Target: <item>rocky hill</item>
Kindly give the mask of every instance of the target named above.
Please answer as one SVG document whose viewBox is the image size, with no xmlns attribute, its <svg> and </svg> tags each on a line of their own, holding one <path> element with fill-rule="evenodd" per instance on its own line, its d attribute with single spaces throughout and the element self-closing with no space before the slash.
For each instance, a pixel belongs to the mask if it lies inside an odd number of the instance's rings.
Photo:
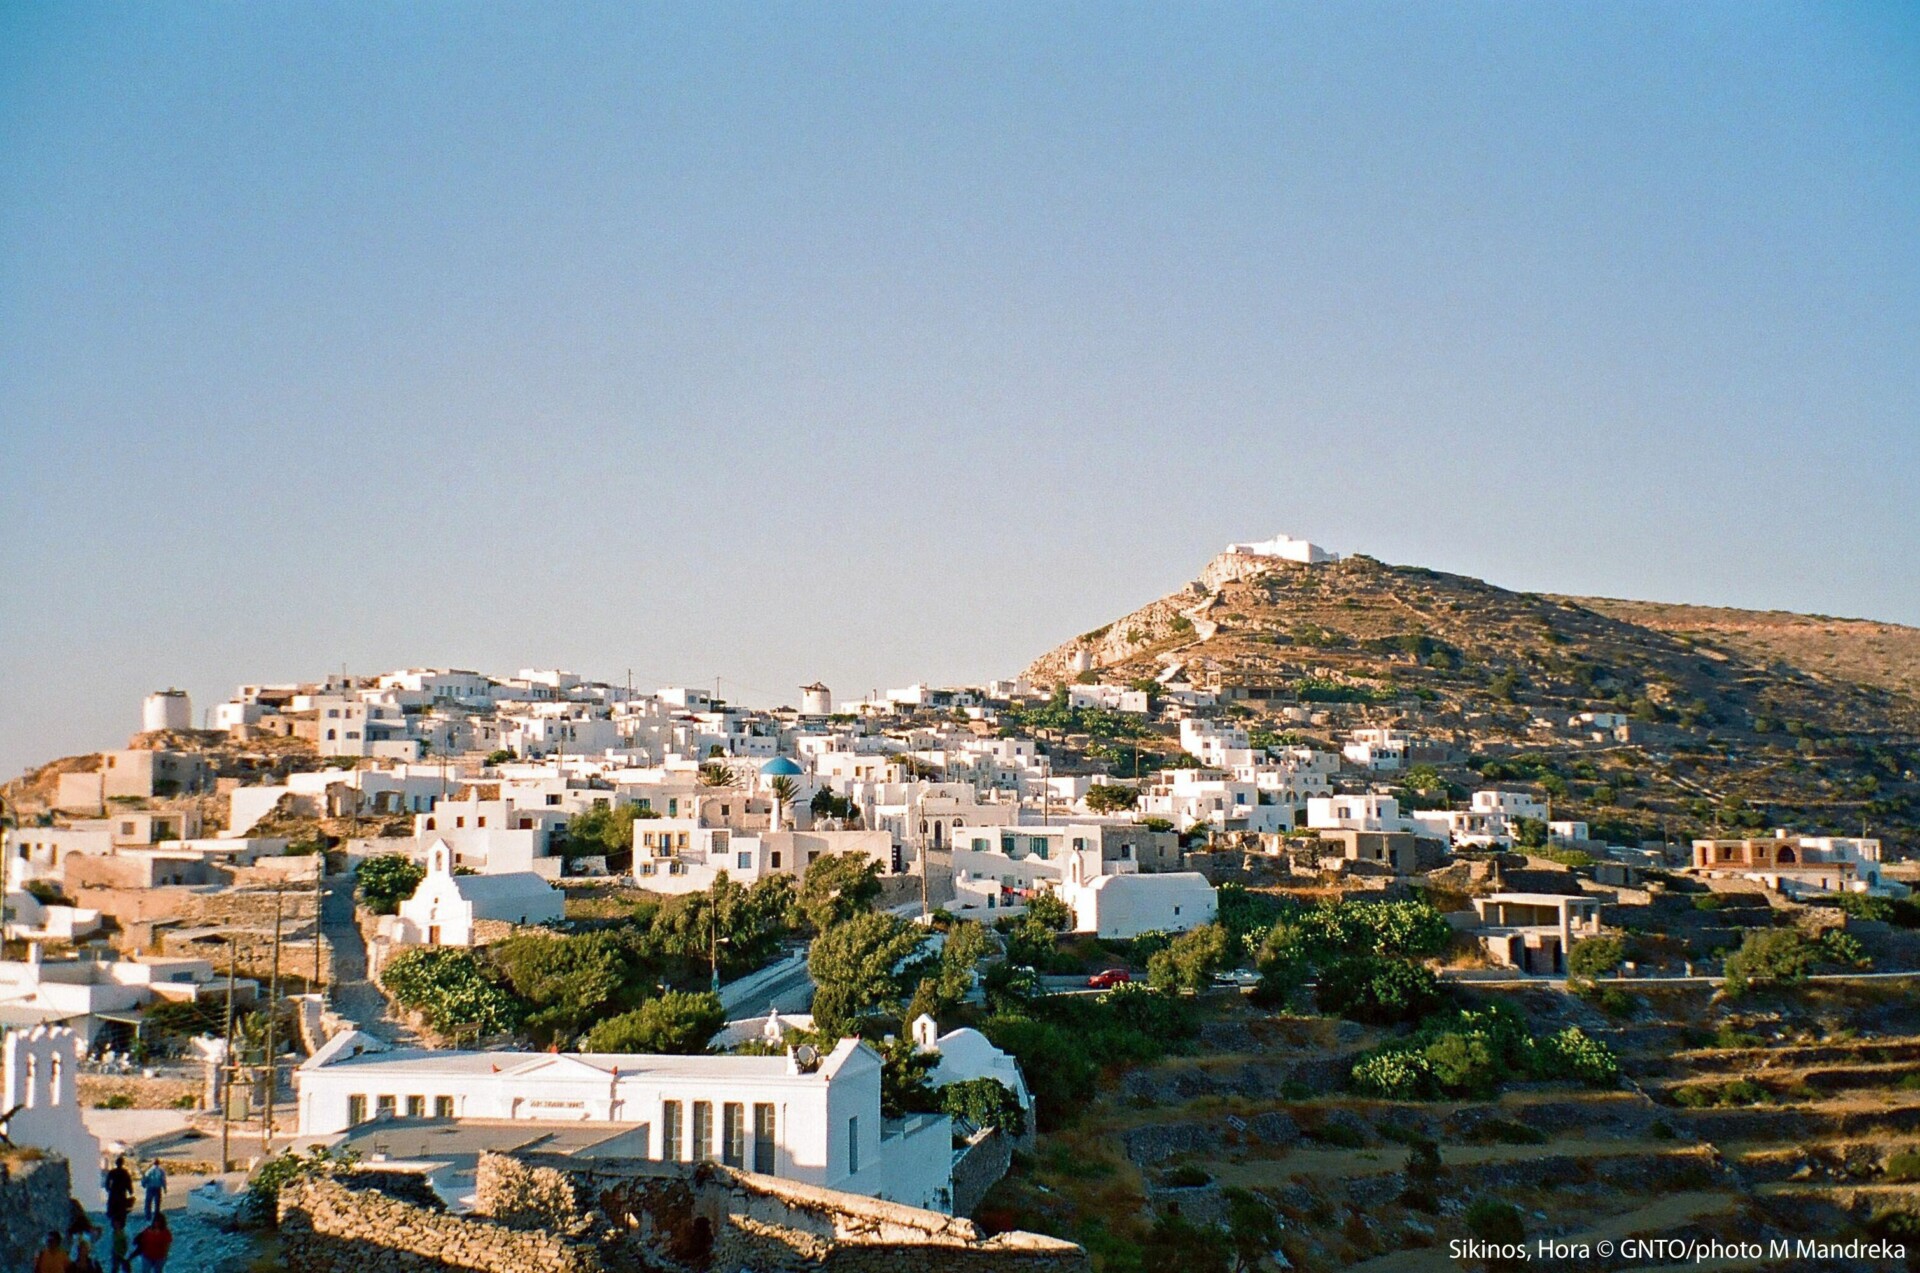
<svg viewBox="0 0 1920 1273">
<path fill-rule="evenodd" d="M 1644 829 L 1655 814 L 1703 828 L 1764 807 L 1762 820 L 1857 833 L 1862 823 L 1906 828 L 1920 811 L 1920 630 L 1883 623 L 1518 593 L 1476 579 L 1360 557 L 1314 566 L 1223 553 L 1191 585 L 1042 655 L 1025 672 L 1035 683 L 1175 681 L 1221 690 L 1236 712 L 1284 730 L 1304 705 L 1327 714 L 1328 726 L 1397 721 L 1451 740 L 1472 754 L 1509 755 L 1519 749 L 1568 749 L 1554 731 L 1582 712 L 1620 713 L 1632 719 L 1625 739 L 1584 762 L 1588 770 L 1630 761 L 1638 775 L 1601 773 L 1591 785 L 1612 796 L 1628 781 L 1649 793 L 1636 803 Z M 1612 804 L 1589 811 L 1602 820 L 1625 812 Z"/>
</svg>

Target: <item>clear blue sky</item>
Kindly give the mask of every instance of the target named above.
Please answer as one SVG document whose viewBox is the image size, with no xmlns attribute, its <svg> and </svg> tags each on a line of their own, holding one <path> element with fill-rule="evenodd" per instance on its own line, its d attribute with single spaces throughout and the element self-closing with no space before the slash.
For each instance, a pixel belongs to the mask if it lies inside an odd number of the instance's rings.
<svg viewBox="0 0 1920 1273">
<path fill-rule="evenodd" d="M 530 663 L 652 683 L 711 680 L 748 701 L 786 701 L 815 676 L 847 696 L 896 683 L 985 679 L 1187 580 L 1225 541 L 1280 532 L 1526 588 L 1920 619 L 1920 11 L 1910 5 L 1592 4 L 209 5 L 12 3 L 0 22 L 0 770 L 122 740 L 147 689 L 181 684 L 203 709 L 240 682 L 433 662 L 507 671 Z"/>
</svg>

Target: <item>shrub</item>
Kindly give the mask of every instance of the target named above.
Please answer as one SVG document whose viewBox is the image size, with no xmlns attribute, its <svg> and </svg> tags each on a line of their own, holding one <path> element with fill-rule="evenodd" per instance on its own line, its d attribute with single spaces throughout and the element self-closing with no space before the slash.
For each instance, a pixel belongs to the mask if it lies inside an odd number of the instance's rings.
<svg viewBox="0 0 1920 1273">
<path fill-rule="evenodd" d="M 1611 1087 L 1618 1082 L 1619 1068 L 1617 1059 L 1606 1045 L 1593 1039 L 1578 1028 L 1570 1026 L 1551 1036 L 1536 1049 L 1535 1073 L 1542 1078 L 1568 1078 L 1594 1087 Z"/>
<path fill-rule="evenodd" d="M 516 1029 L 524 1008 L 518 999 L 486 978 L 476 957 L 465 949 L 416 947 L 396 953 L 381 971 L 380 982 L 397 1003 L 420 1012 L 431 1028 L 445 1035 L 469 1030 L 483 1036 Z"/>
<path fill-rule="evenodd" d="M 1883 1174 L 1886 1180 L 1893 1183 L 1907 1183 L 1920 1182 L 1920 1151 L 1908 1151 L 1892 1155 L 1887 1161 Z"/>
<path fill-rule="evenodd" d="M 1819 948 L 1794 929 L 1769 929 L 1747 931 L 1740 947 L 1725 963 L 1725 989 L 1728 996 L 1737 997 L 1757 986 L 1798 983 L 1804 980 L 1818 960 Z"/>
<path fill-rule="evenodd" d="M 1169 1170 L 1163 1177 L 1163 1184 L 1170 1188 L 1195 1188 L 1205 1186 L 1211 1182 L 1212 1176 L 1201 1168 L 1188 1164 L 1182 1164 Z"/>
<path fill-rule="evenodd" d="M 1569 953 L 1567 961 L 1568 971 L 1577 976 L 1592 978 L 1603 976 L 1616 970 L 1626 958 L 1626 944 L 1622 938 L 1615 936 L 1600 936 L 1576 942 Z"/>
<path fill-rule="evenodd" d="M 1230 950 L 1226 929 L 1217 922 L 1195 928 L 1179 935 L 1164 949 L 1153 955 L 1148 962 L 1149 982 L 1158 991 L 1199 990 L 1206 985 L 1210 976 L 1228 963 Z"/>
<path fill-rule="evenodd" d="M 586 1051 L 601 1053 L 653 1053 L 695 1055 L 708 1052 L 708 1041 L 725 1023 L 726 1018 L 718 997 L 710 992 L 696 993 L 668 991 L 635 1010 L 600 1021 L 586 1035 Z"/>
<path fill-rule="evenodd" d="M 1433 1010 L 1441 1001 L 1436 977 L 1428 968 L 1404 959 L 1359 956 L 1340 959 L 1322 971 L 1316 990 L 1316 1002 L 1322 1010 L 1365 1023 L 1390 1024 L 1415 1021 Z"/>
<path fill-rule="evenodd" d="M 396 913 L 399 903 L 411 897 L 424 877 L 424 868 L 402 854 L 387 854 L 370 857 L 362 861 L 357 871 L 357 891 L 360 902 L 376 914 L 389 915 Z"/>
<path fill-rule="evenodd" d="M 260 1163 L 249 1180 L 245 1196 L 248 1219 L 254 1223 L 277 1223 L 277 1201 L 280 1190 L 297 1180 L 318 1175 L 330 1176 L 349 1169 L 358 1161 L 358 1153 L 350 1147 L 336 1151 L 317 1144 L 305 1155 L 291 1148 Z"/>
<path fill-rule="evenodd" d="M 1525 1236 L 1521 1215 L 1515 1205 L 1492 1198 L 1482 1198 L 1476 1200 L 1467 1207 L 1463 1216 L 1465 1224 L 1474 1237 L 1486 1242 L 1506 1245 L 1523 1243 Z"/>
</svg>

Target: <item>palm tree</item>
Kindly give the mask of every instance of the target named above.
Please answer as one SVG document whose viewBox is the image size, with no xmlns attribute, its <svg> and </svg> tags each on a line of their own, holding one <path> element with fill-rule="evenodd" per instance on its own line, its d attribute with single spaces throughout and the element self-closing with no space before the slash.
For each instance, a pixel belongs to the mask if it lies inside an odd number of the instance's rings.
<svg viewBox="0 0 1920 1273">
<path fill-rule="evenodd" d="M 778 775 L 771 780 L 768 787 L 771 794 L 785 805 L 790 807 L 796 799 L 798 792 L 798 785 L 792 777 L 785 775 Z"/>
<path fill-rule="evenodd" d="M 701 785 L 711 788 L 726 788 L 736 786 L 739 778 L 733 769 L 718 761 L 707 761 L 701 765 L 698 772 Z"/>
</svg>

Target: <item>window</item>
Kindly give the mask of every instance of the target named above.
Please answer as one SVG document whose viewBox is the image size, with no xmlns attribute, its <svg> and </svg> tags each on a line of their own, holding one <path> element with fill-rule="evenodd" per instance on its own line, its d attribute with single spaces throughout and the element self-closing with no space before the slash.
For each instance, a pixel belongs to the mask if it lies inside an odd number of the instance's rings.
<svg viewBox="0 0 1920 1273">
<path fill-rule="evenodd" d="M 782 854 L 778 851 L 772 851 L 770 854 L 770 865 L 772 869 L 779 870 L 782 865 Z"/>
<path fill-rule="evenodd" d="M 441 1119 L 451 1119 L 454 1115 L 454 1097 L 445 1095 L 434 1097 L 434 1117 Z"/>
<path fill-rule="evenodd" d="M 752 869 L 753 863 L 753 854 L 749 851 L 739 851 L 736 856 L 736 863 L 737 869 L 744 871 Z"/>
<path fill-rule="evenodd" d="M 776 1175 L 776 1124 L 775 1105 L 768 1103 L 755 1103 L 754 1108 L 754 1129 L 753 1170 L 759 1174 Z"/>
<path fill-rule="evenodd" d="M 713 1157 L 713 1123 L 712 1102 L 698 1101 L 693 1103 L 692 1136 L 693 1141 L 691 1157 L 696 1161 L 711 1161 Z"/>
<path fill-rule="evenodd" d="M 848 1120 L 848 1168 L 849 1174 L 856 1174 L 859 1169 L 859 1144 L 858 1129 L 859 1121 L 858 1116 L 850 1116 Z"/>
<path fill-rule="evenodd" d="M 356 1126 L 363 1123 L 367 1120 L 367 1097 L 362 1094 L 353 1094 L 348 1097 L 348 1107 L 347 1120 L 350 1126 Z"/>
<path fill-rule="evenodd" d="M 425 1097 L 421 1095 L 409 1095 L 406 1099 L 406 1113 L 408 1118 L 421 1118 L 425 1116 Z"/>
<path fill-rule="evenodd" d="M 681 1148 L 683 1113 L 682 1103 L 678 1101 L 667 1101 L 663 1103 L 662 1124 L 662 1159 L 666 1161 L 686 1161 Z"/>
<path fill-rule="evenodd" d="M 723 1137 L 722 1158 L 725 1165 L 736 1168 L 745 1167 L 745 1115 L 744 1104 L 730 1102 L 723 1104 Z"/>
<path fill-rule="evenodd" d="M 390 1094 L 378 1096 L 376 1102 L 376 1117 L 384 1117 L 391 1118 L 396 1114 L 396 1097 Z"/>
</svg>

